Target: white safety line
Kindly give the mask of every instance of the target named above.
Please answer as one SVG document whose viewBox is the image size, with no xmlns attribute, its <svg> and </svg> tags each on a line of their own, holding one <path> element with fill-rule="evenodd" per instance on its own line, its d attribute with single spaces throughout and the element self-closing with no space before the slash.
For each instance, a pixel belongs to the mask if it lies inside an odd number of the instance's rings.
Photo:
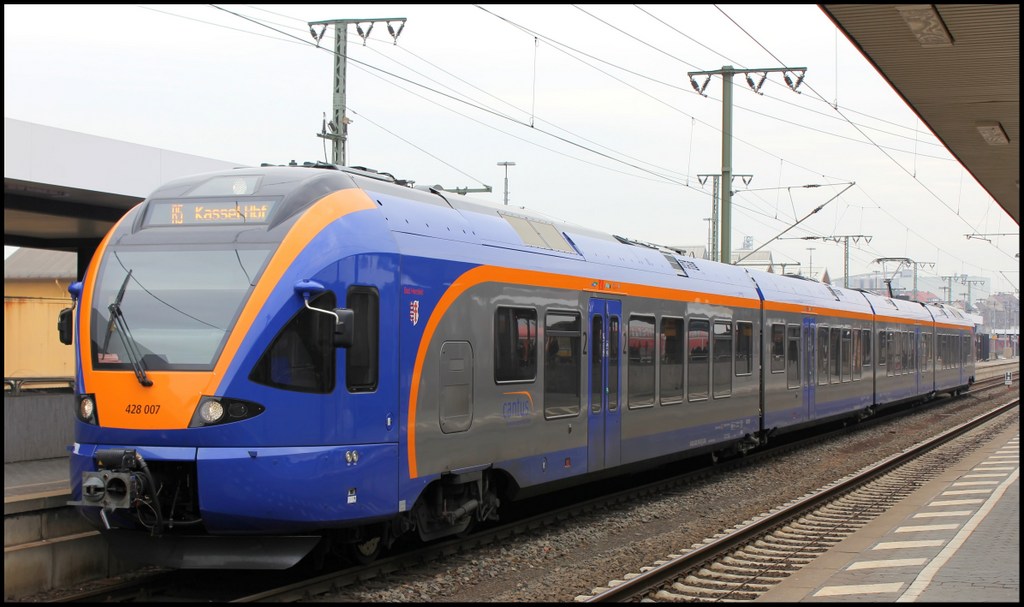
<svg viewBox="0 0 1024 607">
<path fill-rule="evenodd" d="M 850 570 L 885 568 L 907 566 L 917 566 L 925 564 L 928 558 L 908 558 L 906 559 L 888 559 L 882 560 L 860 561 L 854 562 L 845 569 Z"/>
<path fill-rule="evenodd" d="M 952 558 L 965 541 L 991 511 L 1010 485 L 1018 479 L 1020 469 L 1016 469 L 1007 480 L 994 491 L 988 500 L 936 557 L 927 565 L 904 593 L 898 598 L 896 602 L 914 602 L 929 585 L 942 566 Z"/>
</svg>

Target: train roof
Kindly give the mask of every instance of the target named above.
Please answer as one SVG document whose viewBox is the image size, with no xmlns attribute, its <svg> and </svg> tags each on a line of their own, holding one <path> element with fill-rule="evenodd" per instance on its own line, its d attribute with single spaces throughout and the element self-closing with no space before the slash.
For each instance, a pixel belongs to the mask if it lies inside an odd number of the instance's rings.
<svg viewBox="0 0 1024 607">
<path fill-rule="evenodd" d="M 940 304 L 924 304 L 932 315 L 936 322 L 955 325 L 959 325 L 970 328 L 975 326 L 974 319 L 966 313 L 954 307 Z"/>
<path fill-rule="evenodd" d="M 749 272 L 758 285 L 767 300 L 777 301 L 802 305 L 828 308 L 867 314 L 871 314 L 871 307 L 859 291 L 831 285 L 806 278 L 788 275 L 780 275 L 750 268 Z"/>
<path fill-rule="evenodd" d="M 925 322 L 933 320 L 933 316 L 924 303 L 884 296 L 866 292 L 861 292 L 866 300 L 870 302 L 876 314 L 880 316 L 891 316 L 916 320 Z"/>
<path fill-rule="evenodd" d="M 353 180 L 377 202 L 402 252 L 415 255 L 438 254 L 438 240 L 445 241 L 443 253 L 456 259 L 465 254 L 467 261 L 520 267 L 672 288 L 701 290 L 718 294 L 758 299 L 756 289 L 745 268 L 686 257 L 665 247 L 599 231 L 520 207 L 501 206 L 434 188 L 410 188 L 356 175 Z"/>
<path fill-rule="evenodd" d="M 415 186 L 413 181 L 363 167 L 347 167 L 318 163 L 243 167 L 180 178 L 159 187 L 149 198 L 185 196 L 224 176 L 261 175 L 256 196 L 283 196 L 284 204 L 267 225 L 271 229 L 330 191 L 359 187 L 377 203 L 400 254 L 434 256 L 440 254 L 455 261 L 508 266 L 670 288 L 773 301 L 870 313 L 924 320 L 934 318 L 953 324 L 971 324 L 957 310 L 892 299 L 805 279 L 691 257 L 665 247 L 595 230 L 521 207 L 501 206 L 430 186 Z"/>
</svg>

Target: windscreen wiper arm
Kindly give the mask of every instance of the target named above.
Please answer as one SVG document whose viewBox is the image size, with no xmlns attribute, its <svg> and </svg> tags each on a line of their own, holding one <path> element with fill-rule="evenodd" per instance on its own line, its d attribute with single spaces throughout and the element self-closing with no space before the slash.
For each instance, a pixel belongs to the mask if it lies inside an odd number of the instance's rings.
<svg viewBox="0 0 1024 607">
<path fill-rule="evenodd" d="M 129 280 L 133 271 L 130 269 L 115 299 L 108 307 L 110 314 L 110 321 L 104 346 L 104 352 L 108 344 L 111 331 L 111 325 L 116 325 L 119 336 L 125 348 L 125 352 L 128 357 L 139 383 L 147 387 L 154 385 L 148 377 L 142 362 L 142 356 L 138 349 L 137 344 L 131 334 L 120 306 Z"/>
</svg>

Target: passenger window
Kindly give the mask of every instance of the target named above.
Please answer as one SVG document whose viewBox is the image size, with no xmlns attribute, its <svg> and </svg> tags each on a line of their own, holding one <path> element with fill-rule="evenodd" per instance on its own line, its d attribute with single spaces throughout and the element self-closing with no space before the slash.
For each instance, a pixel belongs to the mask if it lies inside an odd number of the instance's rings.
<svg viewBox="0 0 1024 607">
<path fill-rule="evenodd" d="M 334 319 L 331 315 L 302 308 L 286 325 L 274 339 L 254 367 L 249 377 L 254 382 L 282 389 L 302 392 L 327 393 L 333 391 L 335 383 L 335 371 L 336 349 L 333 344 Z M 323 310 L 334 309 L 336 300 L 332 292 L 324 292 L 310 301 L 310 306 Z"/>
<path fill-rule="evenodd" d="M 797 388 L 801 387 L 800 372 L 800 354 L 801 328 L 798 326 L 787 326 L 787 388 Z"/>
<path fill-rule="evenodd" d="M 628 385 L 628 399 L 627 403 L 630 408 L 652 406 L 654 402 L 656 349 L 655 340 L 655 318 L 651 316 L 630 316 L 628 323 L 628 356 L 627 371 L 629 380 Z"/>
<path fill-rule="evenodd" d="M 827 327 L 818 327 L 817 332 L 817 376 L 817 383 L 821 385 L 829 383 L 829 330 Z"/>
<path fill-rule="evenodd" d="M 710 324 L 708 320 L 698 320 L 693 319 L 689 321 L 687 374 L 688 382 L 688 397 L 690 401 L 708 398 L 709 380 L 709 334 Z"/>
<path fill-rule="evenodd" d="M 852 353 L 853 375 L 852 379 L 855 381 L 860 380 L 862 376 L 863 354 L 862 333 L 860 330 L 852 330 Z"/>
<path fill-rule="evenodd" d="M 835 383 L 840 382 L 841 376 L 841 371 L 840 328 L 830 328 L 829 345 L 830 367 L 830 382 Z"/>
<path fill-rule="evenodd" d="M 544 395 L 544 409 L 546 418 L 559 417 L 579 414 L 580 409 L 581 393 L 581 362 L 582 358 L 580 345 L 581 327 L 580 315 L 572 312 L 548 312 L 545 321 L 545 338 L 551 349 L 557 348 L 557 356 L 545 362 Z"/>
<path fill-rule="evenodd" d="M 660 401 L 662 405 L 676 404 L 682 402 L 683 396 L 683 368 L 685 352 L 684 327 L 684 319 L 664 317 L 661 322 L 661 329 L 660 338 L 663 345 L 660 357 Z"/>
<path fill-rule="evenodd" d="M 496 382 L 534 381 L 536 377 L 537 361 L 537 311 L 530 308 L 501 307 L 496 310 L 494 328 L 494 341 L 495 345 L 494 372 Z M 557 350 L 548 356 L 559 356 Z"/>
<path fill-rule="evenodd" d="M 852 333 L 850 329 L 841 329 L 841 378 L 843 382 L 847 382 L 851 381 L 851 377 L 853 364 L 853 352 Z"/>
<path fill-rule="evenodd" d="M 770 356 L 771 362 L 771 373 L 782 373 L 785 369 L 785 326 L 781 324 L 772 324 L 771 329 Z"/>
<path fill-rule="evenodd" d="M 750 374 L 752 370 L 753 334 L 753 324 L 749 322 L 737 322 L 736 363 L 736 368 L 735 372 L 737 376 Z"/>
<path fill-rule="evenodd" d="M 714 338 L 712 351 L 713 359 L 712 379 L 713 383 L 713 394 L 716 397 L 731 395 L 732 381 L 733 338 L 731 321 L 714 321 Z"/>
</svg>

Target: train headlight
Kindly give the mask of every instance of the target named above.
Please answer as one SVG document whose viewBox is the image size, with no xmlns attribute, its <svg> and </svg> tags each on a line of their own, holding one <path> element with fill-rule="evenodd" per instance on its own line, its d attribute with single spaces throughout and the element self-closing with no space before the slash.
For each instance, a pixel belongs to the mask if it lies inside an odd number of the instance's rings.
<svg viewBox="0 0 1024 607">
<path fill-rule="evenodd" d="M 265 410 L 263 406 L 252 402 L 216 396 L 202 396 L 189 424 L 190 428 L 218 425 L 248 419 L 260 414 Z"/>
<path fill-rule="evenodd" d="M 85 423 L 98 425 L 98 417 L 96 409 L 96 404 L 94 395 L 90 394 L 83 394 L 79 396 L 76 414 L 79 420 Z"/>
<path fill-rule="evenodd" d="M 198 413 L 200 418 L 204 424 L 209 425 L 215 424 L 220 422 L 224 416 L 225 410 L 221 403 L 215 400 L 207 400 L 200 404 Z"/>
</svg>

